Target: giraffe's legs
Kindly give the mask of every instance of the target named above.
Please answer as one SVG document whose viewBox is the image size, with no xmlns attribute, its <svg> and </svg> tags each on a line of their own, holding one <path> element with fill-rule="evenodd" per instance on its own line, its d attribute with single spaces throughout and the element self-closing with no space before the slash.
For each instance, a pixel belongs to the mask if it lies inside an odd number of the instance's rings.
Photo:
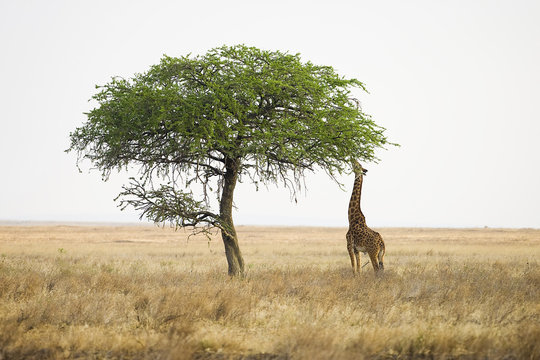
<svg viewBox="0 0 540 360">
<path fill-rule="evenodd" d="M 349 252 L 351 262 L 353 273 L 356 273 L 357 270 L 357 266 L 355 257 L 352 249 L 350 249 Z"/>
<path fill-rule="evenodd" d="M 360 272 L 361 266 L 360 256 L 359 252 L 355 250 L 354 253 L 356 261 L 356 271 L 359 272 Z"/>
<path fill-rule="evenodd" d="M 383 248 L 385 247 L 381 248 L 379 252 L 377 258 L 378 256 L 378 261 L 379 267 L 381 271 L 384 270 L 384 266 L 383 261 L 384 260 L 385 248 Z"/>
<path fill-rule="evenodd" d="M 357 272 L 356 271 L 356 260 L 354 256 L 353 250 L 351 245 L 347 244 L 347 250 L 349 251 L 349 255 L 351 259 L 351 264 L 353 269 L 353 273 Z"/>
<path fill-rule="evenodd" d="M 347 235 L 347 249 L 350 257 L 353 273 L 356 273 L 357 266 L 359 266 L 356 263 L 356 258 L 354 254 L 354 252 L 352 240 L 351 236 L 348 233 Z"/>
<path fill-rule="evenodd" d="M 373 266 L 374 270 L 376 273 L 380 270 L 378 261 L 377 254 L 376 252 L 370 252 L 369 254 L 371 262 Z"/>
</svg>

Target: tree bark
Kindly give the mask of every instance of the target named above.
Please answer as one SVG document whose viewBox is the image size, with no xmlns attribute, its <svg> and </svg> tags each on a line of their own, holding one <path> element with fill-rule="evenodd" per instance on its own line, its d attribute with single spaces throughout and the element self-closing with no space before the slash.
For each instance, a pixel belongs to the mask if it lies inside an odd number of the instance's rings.
<svg viewBox="0 0 540 360">
<path fill-rule="evenodd" d="M 223 189 L 220 204 L 220 220 L 222 228 L 221 232 L 228 264 L 228 274 L 231 276 L 242 276 L 244 273 L 244 263 L 240 249 L 238 244 L 238 240 L 232 216 L 233 196 L 235 187 L 237 182 L 240 164 L 240 160 L 226 159 L 225 161 L 226 171 L 224 177 Z"/>
</svg>

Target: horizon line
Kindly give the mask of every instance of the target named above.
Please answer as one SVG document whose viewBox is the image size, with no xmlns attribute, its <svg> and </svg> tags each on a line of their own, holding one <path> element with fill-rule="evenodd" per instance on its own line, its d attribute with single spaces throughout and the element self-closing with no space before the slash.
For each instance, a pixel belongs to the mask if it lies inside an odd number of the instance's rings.
<svg viewBox="0 0 540 360">
<path fill-rule="evenodd" d="M 175 225 L 140 221 L 141 222 L 125 221 L 95 221 L 89 220 L 87 221 L 75 220 L 15 220 L 0 219 L 0 226 L 79 226 L 83 227 L 88 226 L 94 226 L 111 227 L 115 226 L 136 227 L 142 227 L 146 226 L 175 228 Z M 538 227 L 519 227 L 497 226 L 458 226 L 440 225 L 436 226 L 414 225 L 386 225 L 382 226 L 373 226 L 373 228 L 384 229 L 474 229 L 484 229 L 488 230 L 505 229 L 540 230 Z M 264 227 L 287 228 L 347 228 L 347 225 L 316 225 L 294 224 L 238 224 L 234 227 Z M 178 227 L 180 230 L 182 227 Z"/>
</svg>

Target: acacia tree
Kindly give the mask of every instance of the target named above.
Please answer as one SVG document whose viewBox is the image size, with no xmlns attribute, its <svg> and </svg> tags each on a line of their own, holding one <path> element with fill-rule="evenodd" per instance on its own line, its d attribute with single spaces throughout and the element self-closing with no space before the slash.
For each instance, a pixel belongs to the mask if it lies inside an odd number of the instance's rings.
<svg viewBox="0 0 540 360">
<path fill-rule="evenodd" d="M 130 79 L 114 78 L 107 84 L 96 88 L 100 91 L 92 97 L 98 105 L 87 114 L 87 121 L 70 134 L 71 146 L 67 151 L 77 151 L 78 160 L 87 159 L 108 179 L 112 170 L 137 169 L 139 176 L 130 179 L 118 197 L 121 207 L 132 206 L 141 212 L 141 216 L 158 223 L 170 223 L 178 227 L 192 227 L 200 231 L 216 227 L 221 231 L 230 275 L 243 274 L 244 265 L 233 221 L 233 195 L 237 182 L 244 180 L 256 185 L 274 183 L 281 184 L 295 191 L 299 189 L 306 172 L 323 168 L 330 177 L 350 170 L 350 159 L 375 160 L 374 150 L 388 143 L 383 129 L 359 108 L 351 95 L 351 88 L 366 89 L 360 81 L 339 76 L 331 66 L 319 66 L 301 60 L 300 56 L 276 51 L 266 51 L 240 45 L 212 49 L 202 56 L 163 57 L 160 63 Z M 213 195 L 220 206 L 212 208 Z M 193 192 L 195 186 L 200 186 L 200 191 Z"/>
</svg>

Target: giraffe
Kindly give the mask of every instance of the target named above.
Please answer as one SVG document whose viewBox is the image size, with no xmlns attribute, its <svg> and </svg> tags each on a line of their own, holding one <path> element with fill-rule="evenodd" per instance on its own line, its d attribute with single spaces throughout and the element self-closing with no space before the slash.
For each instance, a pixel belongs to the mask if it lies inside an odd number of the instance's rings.
<svg viewBox="0 0 540 360">
<path fill-rule="evenodd" d="M 365 218 L 361 210 L 360 204 L 363 176 L 367 174 L 367 169 L 363 168 L 358 161 L 353 160 L 353 169 L 355 176 L 355 181 L 348 209 L 349 229 L 346 236 L 347 242 L 347 246 L 354 274 L 360 270 L 360 258 L 359 251 L 369 255 L 371 262 L 376 273 L 384 269 L 383 263 L 383 259 L 385 252 L 385 244 L 380 234 L 369 228 L 366 224 Z"/>
</svg>

